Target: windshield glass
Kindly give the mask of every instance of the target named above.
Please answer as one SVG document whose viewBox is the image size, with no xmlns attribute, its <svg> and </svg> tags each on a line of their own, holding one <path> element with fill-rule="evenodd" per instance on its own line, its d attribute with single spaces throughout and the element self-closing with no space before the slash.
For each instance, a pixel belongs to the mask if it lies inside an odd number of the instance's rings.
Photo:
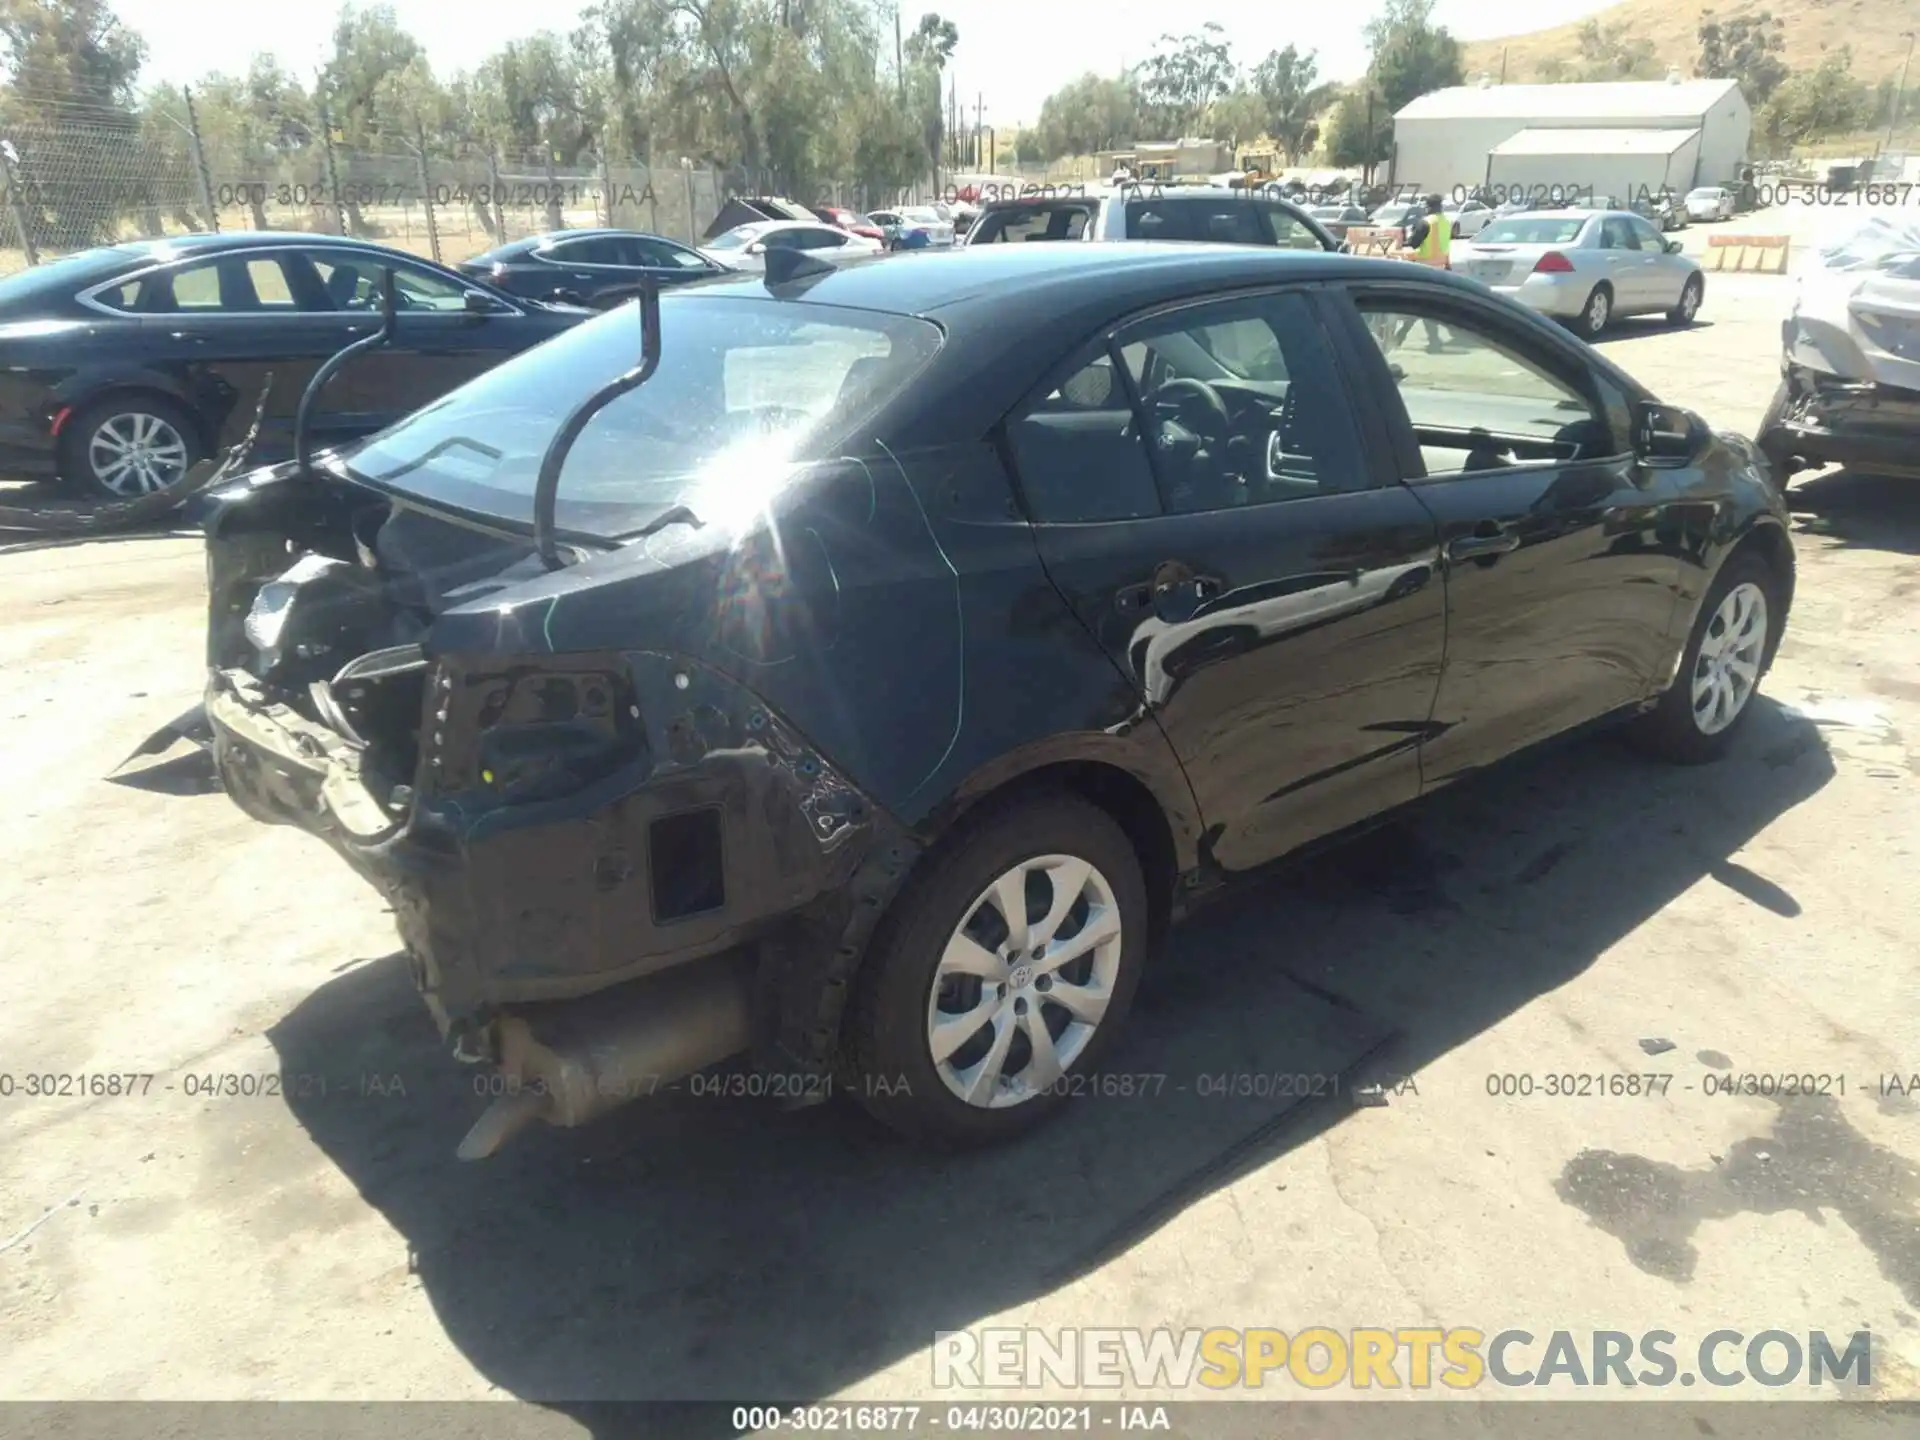
<svg viewBox="0 0 1920 1440">
<path fill-rule="evenodd" d="M 1717 199 L 1721 193 L 1717 188 L 1700 188 L 1689 192 L 1687 199 Z"/>
<path fill-rule="evenodd" d="M 1536 217 L 1505 219 L 1490 224 L 1478 234 L 1476 243 L 1482 245 L 1505 244 L 1531 244 L 1562 245 L 1572 243 L 1588 222 L 1585 217 L 1555 218 Z"/>
<path fill-rule="evenodd" d="M 937 224 L 942 223 L 941 218 L 930 209 L 918 208 L 906 210 L 902 212 L 905 219 L 916 224 Z"/>
<path fill-rule="evenodd" d="M 611 538 L 630 533 L 669 505 L 686 504 L 703 520 L 725 519 L 779 478 L 790 461 L 814 459 L 808 445 L 870 415 L 907 385 L 943 342 L 939 327 L 911 317 L 773 300 L 676 294 L 661 300 L 661 360 L 652 379 L 600 410 L 574 444 L 563 471 L 555 510 L 559 528 Z M 628 304 L 498 366 L 345 454 L 349 476 L 471 512 L 528 525 L 541 456 L 570 411 L 598 387 L 638 364 L 641 337 L 635 307 Z"/>
<path fill-rule="evenodd" d="M 725 233 L 707 242 L 707 248 L 721 250 L 740 248 L 749 243 L 755 237 L 756 231 L 736 229 Z"/>
</svg>

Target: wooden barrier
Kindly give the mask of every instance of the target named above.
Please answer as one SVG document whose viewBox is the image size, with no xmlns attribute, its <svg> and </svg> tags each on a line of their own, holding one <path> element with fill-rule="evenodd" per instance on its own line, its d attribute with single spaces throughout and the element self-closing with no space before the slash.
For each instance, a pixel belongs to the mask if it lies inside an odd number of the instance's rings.
<svg viewBox="0 0 1920 1440">
<path fill-rule="evenodd" d="M 1703 266 L 1707 271 L 1737 273 L 1784 274 L 1787 269 L 1789 254 L 1789 237 L 1784 235 L 1767 236 L 1715 234 L 1708 237 L 1708 247 Z"/>
<path fill-rule="evenodd" d="M 1400 228 L 1384 228 L 1354 227 L 1347 230 L 1345 238 L 1354 255 L 1393 256 L 1404 244 L 1404 230 Z"/>
</svg>

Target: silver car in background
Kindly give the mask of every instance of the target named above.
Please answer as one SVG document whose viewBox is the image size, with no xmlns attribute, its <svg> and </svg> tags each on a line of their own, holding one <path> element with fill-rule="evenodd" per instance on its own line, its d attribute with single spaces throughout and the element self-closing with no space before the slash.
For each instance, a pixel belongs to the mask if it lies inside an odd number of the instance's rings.
<svg viewBox="0 0 1920 1440">
<path fill-rule="evenodd" d="M 1734 217 L 1736 201 L 1733 192 L 1725 186 L 1707 186 L 1693 189 L 1686 195 L 1684 203 L 1689 219 L 1695 221 L 1707 221 L 1728 219 Z"/>
<path fill-rule="evenodd" d="M 1618 316 L 1660 313 L 1676 326 L 1692 323 L 1705 294 L 1702 267 L 1643 217 L 1628 211 L 1555 210 L 1517 215 L 1494 221 L 1469 243 L 1455 243 L 1451 268 L 1568 325 L 1586 340 L 1599 336 Z"/>
</svg>

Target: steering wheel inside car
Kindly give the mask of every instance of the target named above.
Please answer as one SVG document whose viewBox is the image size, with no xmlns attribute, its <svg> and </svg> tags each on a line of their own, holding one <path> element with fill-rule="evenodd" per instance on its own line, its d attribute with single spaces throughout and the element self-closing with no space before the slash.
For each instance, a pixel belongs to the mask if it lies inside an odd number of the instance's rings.
<svg viewBox="0 0 1920 1440">
<path fill-rule="evenodd" d="M 1162 419 L 1172 419 L 1210 442 L 1218 442 L 1225 438 L 1231 428 L 1230 412 L 1220 394 L 1207 382 L 1193 378 L 1177 378 L 1164 382 L 1152 393 L 1152 404 Z"/>
</svg>

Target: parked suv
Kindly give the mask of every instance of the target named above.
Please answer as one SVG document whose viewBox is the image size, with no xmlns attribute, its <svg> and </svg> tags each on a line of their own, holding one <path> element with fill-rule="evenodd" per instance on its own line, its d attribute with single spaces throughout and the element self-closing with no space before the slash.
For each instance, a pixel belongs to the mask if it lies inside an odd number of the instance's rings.
<svg viewBox="0 0 1920 1440">
<path fill-rule="evenodd" d="M 1105 195 L 1033 197 L 996 201 L 985 207 L 965 238 L 965 245 L 1058 240 L 1158 240 L 1250 244 L 1309 250 L 1339 251 L 1342 243 L 1301 205 L 1283 197 L 1277 189 L 1232 190 L 1208 186 L 1186 188 L 1126 184 Z"/>
</svg>

